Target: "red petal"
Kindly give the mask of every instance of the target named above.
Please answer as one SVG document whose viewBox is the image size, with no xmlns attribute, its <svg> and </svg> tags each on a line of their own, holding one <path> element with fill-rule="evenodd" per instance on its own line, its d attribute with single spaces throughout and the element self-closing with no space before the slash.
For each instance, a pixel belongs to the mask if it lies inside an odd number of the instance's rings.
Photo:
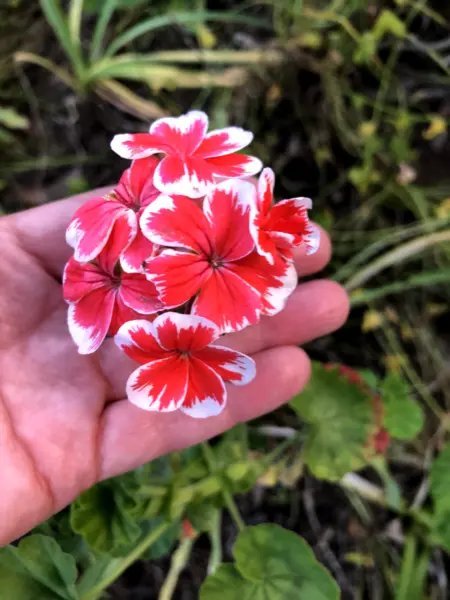
<svg viewBox="0 0 450 600">
<path fill-rule="evenodd" d="M 191 187 L 190 179 L 185 162 L 183 159 L 177 156 L 167 156 L 159 163 L 155 171 L 154 180 L 154 184 L 160 191 L 170 195 L 187 195 Z"/>
<path fill-rule="evenodd" d="M 256 376 L 256 368 L 253 359 L 241 353 L 222 346 L 212 345 L 195 352 L 195 357 L 205 363 L 215 371 L 224 381 L 232 383 L 236 385 L 244 385 L 250 382 Z"/>
<path fill-rule="evenodd" d="M 76 302 L 88 294 L 97 289 L 108 287 L 110 283 L 110 277 L 95 264 L 87 263 L 79 263 L 72 256 L 66 264 L 63 277 L 63 293 L 65 301 Z"/>
<path fill-rule="evenodd" d="M 143 319 L 142 315 L 125 304 L 117 293 L 111 320 L 110 326 L 107 334 L 111 336 L 115 335 L 121 326 L 126 323 L 138 319 Z M 148 360 L 144 362 L 148 362 Z"/>
<path fill-rule="evenodd" d="M 131 167 L 124 172 L 115 191 L 117 196 L 122 200 L 126 206 L 134 209 L 145 206 L 159 195 L 159 191 L 153 186 L 153 179 L 154 173 L 159 161 L 155 157 L 151 156 L 146 158 L 133 161 Z"/>
<path fill-rule="evenodd" d="M 240 330 L 259 321 L 261 305 L 261 295 L 242 279 L 227 268 L 213 269 L 208 280 L 203 283 L 198 296 L 194 302 L 191 313 L 204 317 L 217 325 L 221 333 L 226 333 Z"/>
<path fill-rule="evenodd" d="M 255 188 L 251 183 L 242 181 L 228 181 L 222 183 L 213 189 L 204 200 L 204 211 L 211 225 L 214 242 L 215 252 L 220 259 L 227 262 L 237 260 L 250 253 L 255 246 L 250 231 L 250 220 L 253 216 L 255 197 Z"/>
<path fill-rule="evenodd" d="M 127 306 L 141 314 L 152 314 L 162 309 L 163 307 L 154 284 L 145 278 L 144 274 L 122 274 L 121 279 L 121 283 L 118 291 L 118 295 Z"/>
<path fill-rule="evenodd" d="M 201 317 L 170 312 L 168 312 L 156 318 L 153 324 L 157 337 L 161 346 L 169 351 L 176 350 L 187 353 L 196 352 L 206 347 L 219 337 L 219 332 L 216 326 L 211 322 Z"/>
<path fill-rule="evenodd" d="M 115 135 L 111 143 L 111 149 L 120 156 L 127 159 L 142 159 L 157 153 L 166 152 L 168 149 L 167 145 L 157 136 L 152 135 L 148 133 L 138 133 L 136 134 L 123 134 Z"/>
<path fill-rule="evenodd" d="M 166 357 L 167 353 L 160 345 L 155 335 L 155 330 L 153 324 L 140 318 L 139 320 L 129 321 L 123 324 L 114 338 L 115 344 L 133 360 L 143 364 Z"/>
<path fill-rule="evenodd" d="M 134 239 L 122 254 L 120 259 L 123 270 L 130 273 L 137 272 L 142 272 L 145 262 L 153 256 L 154 252 L 154 246 L 142 233 L 139 229 Z"/>
<path fill-rule="evenodd" d="M 76 303 L 69 306 L 68 315 L 68 323 L 69 331 L 74 341 L 77 345 L 80 354 L 88 354 L 96 351 L 100 346 L 107 334 L 109 329 L 113 312 L 115 300 L 115 291 L 109 287 L 109 289 L 102 287 L 91 292 Z"/>
<path fill-rule="evenodd" d="M 198 111 L 191 111 L 177 118 L 172 117 L 159 119 L 152 124 L 150 128 L 150 133 L 156 135 L 170 148 L 169 154 L 174 154 L 183 156 L 183 158 L 192 154 L 202 142 L 208 127 L 208 117 L 204 112 Z"/>
<path fill-rule="evenodd" d="M 195 254 L 166 250 L 162 254 L 150 260 L 145 268 L 146 275 L 155 285 L 160 295 L 160 298 L 166 308 L 176 307 L 185 303 L 195 295 L 209 276 L 212 270 L 209 264 L 201 257 Z"/>
<path fill-rule="evenodd" d="M 307 212 L 307 208 L 311 203 L 310 199 L 304 198 L 292 198 L 294 199 L 284 200 L 274 205 L 267 216 L 263 226 L 267 232 L 291 234 L 294 246 L 302 242 L 304 236 L 308 234 L 310 229 L 310 225 Z"/>
<path fill-rule="evenodd" d="M 191 357 L 189 361 L 189 375 L 187 388 L 185 397 L 180 409 L 185 413 L 194 418 L 204 418 L 217 415 L 223 410 L 226 402 L 226 390 L 223 381 L 215 371 L 200 360 Z"/>
<path fill-rule="evenodd" d="M 201 144 L 197 149 L 195 154 L 205 158 L 221 156 L 238 151 L 250 144 L 253 139 L 253 134 L 250 132 L 238 127 L 230 127 L 222 129 L 211 131 L 205 137 Z"/>
<path fill-rule="evenodd" d="M 293 292 L 297 285 L 298 278 L 294 265 L 290 262 L 283 260 L 278 255 L 274 265 L 269 264 L 265 259 L 255 252 L 237 262 L 229 265 L 229 269 L 259 292 L 262 297 L 262 306 L 264 314 L 272 315 L 277 313 L 283 309 L 289 295 Z"/>
<path fill-rule="evenodd" d="M 189 189 L 184 192 L 187 195 L 192 198 L 199 198 L 205 196 L 214 185 L 215 181 L 213 170 L 209 164 L 208 160 L 200 157 L 195 156 L 185 158 L 185 163 L 189 179 Z"/>
<path fill-rule="evenodd" d="M 165 358 L 154 361 L 140 367 L 132 373 L 127 382 L 126 387 L 128 398 L 135 405 L 145 410 L 166 412 L 173 411 L 180 407 L 185 398 L 188 382 L 189 361 L 177 354 L 170 354 Z"/>
<path fill-rule="evenodd" d="M 115 222 L 119 216 L 126 214 L 127 209 L 111 195 L 108 197 L 99 197 L 91 199 L 80 207 L 75 213 L 66 231 L 66 242 L 75 249 L 74 254 L 75 259 L 81 262 L 87 262 L 94 259 L 100 252 L 107 242 Z"/>
<path fill-rule="evenodd" d="M 236 178 L 253 176 L 261 170 L 262 164 L 258 158 L 251 156 L 240 154 L 231 154 L 218 157 L 208 158 L 207 161 L 215 176 L 222 178 Z"/>
<path fill-rule="evenodd" d="M 136 236 L 138 226 L 135 213 L 129 210 L 124 213 L 119 215 L 115 222 L 111 231 L 107 242 L 97 258 L 100 265 L 107 271 L 112 273 L 117 262 L 123 251 L 127 249 L 130 244 Z"/>
<path fill-rule="evenodd" d="M 258 182 L 258 208 L 261 214 L 263 215 L 267 214 L 272 206 L 273 202 L 273 194 L 274 184 L 275 178 L 273 170 L 269 168 L 265 168 L 261 173 Z"/>
<path fill-rule="evenodd" d="M 161 195 L 144 210 L 140 220 L 140 224 L 143 234 L 154 243 L 159 245 L 186 248 L 193 250 L 201 254 L 210 255 L 212 251 L 211 240 L 211 228 L 201 209 L 191 199 L 183 197 L 172 198 L 168 196 Z"/>
</svg>

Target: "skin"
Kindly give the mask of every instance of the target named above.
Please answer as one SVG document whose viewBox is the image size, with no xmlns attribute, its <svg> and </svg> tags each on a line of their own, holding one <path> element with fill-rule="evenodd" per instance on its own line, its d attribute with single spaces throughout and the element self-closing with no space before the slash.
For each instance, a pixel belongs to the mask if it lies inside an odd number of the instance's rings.
<svg viewBox="0 0 450 600">
<path fill-rule="evenodd" d="M 257 364 L 257 377 L 252 383 L 241 388 L 230 386 L 227 406 L 220 416 L 198 421 L 177 412 L 164 414 L 144 412 L 130 404 L 124 396 L 125 380 L 136 366 L 108 340 L 96 355 L 80 356 L 68 333 L 66 322 L 66 305 L 62 299 L 61 272 L 71 253 L 64 240 L 64 231 L 74 211 L 81 203 L 105 190 L 91 192 L 0 219 L 0 546 L 8 543 L 60 510 L 97 481 L 125 472 L 166 453 L 184 448 L 217 435 L 238 423 L 252 419 L 279 407 L 304 387 L 310 375 L 310 363 L 306 353 L 296 346 L 336 330 L 346 321 L 349 306 L 345 291 L 335 283 L 321 279 L 300 284 L 283 312 L 239 333 L 226 336 L 221 343 L 252 355 Z M 300 277 L 320 271 L 330 259 L 331 247 L 327 234 L 323 231 L 320 248 L 315 255 L 308 257 L 301 251 L 297 252 L 296 263 Z"/>
</svg>

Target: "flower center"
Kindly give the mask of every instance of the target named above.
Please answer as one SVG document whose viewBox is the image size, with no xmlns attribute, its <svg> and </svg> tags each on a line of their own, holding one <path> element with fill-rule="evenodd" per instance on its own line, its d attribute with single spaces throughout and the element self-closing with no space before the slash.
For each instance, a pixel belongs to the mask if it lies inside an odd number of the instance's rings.
<svg viewBox="0 0 450 600">
<path fill-rule="evenodd" d="M 213 256 L 210 256 L 208 261 L 210 266 L 214 269 L 218 269 L 222 267 L 224 263 L 223 264 L 223 260 L 219 257 L 215 255 L 211 255 Z"/>
</svg>

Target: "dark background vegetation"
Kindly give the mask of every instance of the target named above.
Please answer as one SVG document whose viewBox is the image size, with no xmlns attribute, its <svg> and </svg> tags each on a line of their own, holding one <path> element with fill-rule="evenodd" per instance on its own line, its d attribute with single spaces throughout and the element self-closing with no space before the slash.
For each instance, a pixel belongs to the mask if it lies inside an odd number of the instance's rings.
<svg viewBox="0 0 450 600">
<path fill-rule="evenodd" d="M 450 6 L 447 2 L 359 0 L 163 1 L 123 1 L 108 25 L 105 38 L 110 44 L 127 28 L 155 15 L 173 15 L 173 22 L 135 38 L 122 49 L 139 54 L 179 49 L 179 61 L 131 77 L 121 74 L 107 78 L 122 87 L 104 87 L 104 80 L 80 76 L 43 14 L 38 2 L 6 0 L 0 1 L 0 214 L 20 210 L 116 181 L 125 163 L 108 149 L 115 132 L 144 131 L 152 119 L 164 113 L 178 114 L 192 107 L 207 110 L 214 128 L 236 123 L 255 132 L 253 151 L 277 172 L 277 196 L 309 195 L 314 201 L 314 218 L 329 230 L 334 242 L 334 257 L 326 274 L 347 286 L 354 306 L 349 321 L 339 333 L 309 345 L 313 359 L 368 369 L 381 376 L 388 372 L 399 373 L 411 386 L 412 394 L 425 410 L 426 422 L 421 434 L 412 442 L 393 445 L 384 465 L 407 501 L 423 505 L 432 456 L 442 447 L 449 424 L 450 388 L 449 337 L 448 327 L 450 266 L 450 149 L 447 130 L 450 120 Z M 344 598 L 390 598 L 402 568 L 406 535 L 410 530 L 409 519 L 348 491 L 343 485 L 315 479 L 300 467 L 289 472 L 275 469 L 237 502 L 247 524 L 272 521 L 303 534 L 340 585 Z M 112 598 L 155 598 L 170 564 L 170 558 L 135 563 L 110 590 Z M 209 543 L 200 537 L 174 596 L 182 600 L 195 598 L 208 564 Z M 423 598 L 449 598 L 448 557 L 438 546 L 431 551 Z M 81 46 L 87 52 L 101 1 L 85 0 Z M 261 425 L 291 427 L 293 418 L 289 408 L 263 419 Z M 236 529 L 225 515 L 221 532 L 226 558 L 230 557 Z M 214 19 L 182 24 L 176 14 L 208 10 L 217 11 Z M 362 472 L 366 480 L 380 486 L 380 474 L 369 468 Z M 53 61 L 40 66 L 23 52 Z M 52 69 L 56 65 L 65 72 L 66 82 Z M 207 57 L 209 52 L 220 52 L 214 60 Z"/>
</svg>

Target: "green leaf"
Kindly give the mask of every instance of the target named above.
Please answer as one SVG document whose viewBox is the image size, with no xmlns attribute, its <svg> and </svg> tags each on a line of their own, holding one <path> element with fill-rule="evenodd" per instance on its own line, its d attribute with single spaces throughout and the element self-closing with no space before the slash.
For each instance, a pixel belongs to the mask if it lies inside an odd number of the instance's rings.
<svg viewBox="0 0 450 600">
<path fill-rule="evenodd" d="M 0 597 L 4 600 L 52 600 L 56 599 L 71 600 L 76 600 L 78 597 L 75 586 L 77 571 L 74 559 L 68 554 L 64 553 L 56 541 L 48 536 L 37 534 L 25 538 L 19 543 L 18 547 L 8 546 L 0 550 L 0 576 L 1 586 Z"/>
<path fill-rule="evenodd" d="M 290 404 L 300 417 L 309 425 L 304 450 L 304 459 L 312 473 L 319 478 L 331 480 L 338 480 L 347 472 L 360 468 L 367 463 L 364 451 L 373 426 L 372 398 L 363 385 L 352 383 L 338 372 L 338 368 L 329 369 L 316 362 L 313 366 L 311 381 L 302 393 L 293 399 Z"/>
<path fill-rule="evenodd" d="M 83 70 L 83 62 L 79 45 L 74 45 L 69 29 L 68 23 L 60 4 L 59 0 L 40 0 L 40 4 L 43 12 L 47 20 L 54 32 L 62 47 L 71 61 L 73 67 L 77 74 L 81 74 Z"/>
<path fill-rule="evenodd" d="M 450 509 L 450 444 L 447 444 L 434 461 L 431 467 L 430 474 L 430 493 L 434 503 L 435 511 L 440 513 L 444 510 Z"/>
<path fill-rule="evenodd" d="M 254 26 L 266 28 L 271 27 L 268 23 L 257 18 L 228 11 L 173 11 L 175 12 L 157 16 L 143 20 L 116 37 L 107 49 L 105 53 L 106 56 L 111 56 L 117 53 L 123 47 L 142 35 L 149 33 L 157 29 L 171 25 L 196 25 L 204 23 L 205 21 L 234 22 Z"/>
<path fill-rule="evenodd" d="M 304 540 L 294 533 L 271 523 L 247 528 L 239 534 L 233 550 L 235 565 L 221 565 L 214 575 L 209 576 L 200 589 L 200 600 L 234 600 L 240 597 L 246 600 L 338 600 L 339 590 L 336 583 L 325 568 L 317 561 L 312 550 Z"/>
<path fill-rule="evenodd" d="M 134 505 L 121 480 L 117 479 L 100 483 L 84 493 L 72 504 L 70 519 L 73 530 L 82 535 L 89 545 L 95 550 L 102 553 L 107 553 L 113 556 L 122 556 L 133 547 L 141 534 L 141 528 L 133 514 Z"/>
<path fill-rule="evenodd" d="M 10 129 L 25 129 L 29 126 L 29 122 L 27 118 L 18 113 L 14 108 L 10 107 L 0 107 L 0 124 Z"/>
<path fill-rule="evenodd" d="M 410 440 L 416 437 L 423 427 L 424 417 L 421 406 L 410 396 L 410 388 L 405 379 L 398 374 L 394 373 L 389 373 L 383 382 L 380 390 L 384 408 L 384 425 L 392 437 L 402 440 Z"/>
</svg>

